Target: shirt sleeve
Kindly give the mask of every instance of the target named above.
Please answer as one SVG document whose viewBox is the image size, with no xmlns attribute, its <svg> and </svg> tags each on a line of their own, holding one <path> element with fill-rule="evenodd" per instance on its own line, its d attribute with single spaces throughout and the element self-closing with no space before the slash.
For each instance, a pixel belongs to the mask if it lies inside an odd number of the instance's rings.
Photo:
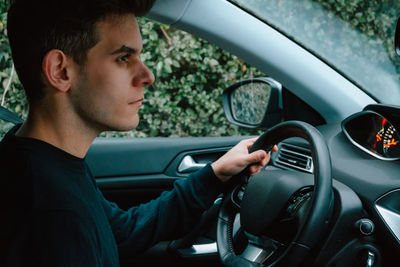
<svg viewBox="0 0 400 267">
<path fill-rule="evenodd" d="M 110 222 L 116 240 L 120 248 L 128 248 L 130 252 L 135 253 L 141 252 L 150 247 L 159 241 L 166 240 L 171 240 L 179 237 L 190 230 L 193 225 L 198 221 L 204 211 L 210 207 L 222 189 L 222 183 L 215 175 L 210 164 L 202 169 L 191 175 L 187 178 L 180 179 L 175 182 L 172 190 L 164 192 L 156 199 L 136 207 L 132 207 L 127 211 L 122 210 L 114 203 L 107 201 L 100 192 L 103 201 L 105 210 Z"/>
</svg>

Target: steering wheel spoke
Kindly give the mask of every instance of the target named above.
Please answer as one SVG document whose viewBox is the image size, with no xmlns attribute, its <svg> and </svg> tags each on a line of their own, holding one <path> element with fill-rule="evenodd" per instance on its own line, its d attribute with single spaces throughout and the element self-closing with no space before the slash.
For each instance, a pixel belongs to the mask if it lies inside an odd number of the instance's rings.
<svg viewBox="0 0 400 267">
<path fill-rule="evenodd" d="M 245 232 L 248 239 L 248 245 L 240 256 L 249 261 L 261 264 L 265 263 L 269 259 L 273 257 L 274 259 L 285 247 L 285 245 L 271 238 L 264 236 L 256 236 Z"/>
<path fill-rule="evenodd" d="M 243 199 L 244 193 L 246 189 L 247 183 L 242 183 L 240 184 L 239 184 L 235 187 L 230 195 L 231 200 L 234 205 L 238 208 L 240 209 L 240 205 Z"/>
<path fill-rule="evenodd" d="M 260 264 L 264 263 L 267 259 L 275 253 L 276 249 L 267 249 L 261 248 L 252 244 L 248 244 L 248 245 L 244 251 L 241 255 L 241 257 L 251 262 L 259 263 Z"/>
</svg>

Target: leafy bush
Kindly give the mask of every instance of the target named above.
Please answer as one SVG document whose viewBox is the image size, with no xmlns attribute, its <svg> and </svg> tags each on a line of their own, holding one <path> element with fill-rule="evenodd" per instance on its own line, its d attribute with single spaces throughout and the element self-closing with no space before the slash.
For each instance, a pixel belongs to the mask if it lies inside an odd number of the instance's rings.
<svg viewBox="0 0 400 267">
<path fill-rule="evenodd" d="M 14 69 L 11 57 L 11 53 L 8 41 L 6 34 L 6 5 L 5 1 L 0 1 L 0 104 L 12 110 L 21 116 L 26 117 L 28 108 L 24 93 L 23 94 L 22 86 L 19 81 Z M 2 134 L 2 132 L 6 131 L 13 125 L 11 124 L 0 121 L 0 137 Z"/>
</svg>

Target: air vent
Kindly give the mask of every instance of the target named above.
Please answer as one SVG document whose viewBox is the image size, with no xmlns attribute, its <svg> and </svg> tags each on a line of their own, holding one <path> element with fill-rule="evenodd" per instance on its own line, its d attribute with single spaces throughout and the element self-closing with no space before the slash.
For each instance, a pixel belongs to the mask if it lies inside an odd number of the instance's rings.
<svg viewBox="0 0 400 267">
<path fill-rule="evenodd" d="M 291 169 L 298 170 L 310 173 L 313 173 L 313 164 L 312 160 L 311 153 L 308 149 L 301 147 L 293 145 L 287 144 L 281 144 L 277 155 L 274 162 L 276 166 L 282 167 L 286 169 Z"/>
</svg>

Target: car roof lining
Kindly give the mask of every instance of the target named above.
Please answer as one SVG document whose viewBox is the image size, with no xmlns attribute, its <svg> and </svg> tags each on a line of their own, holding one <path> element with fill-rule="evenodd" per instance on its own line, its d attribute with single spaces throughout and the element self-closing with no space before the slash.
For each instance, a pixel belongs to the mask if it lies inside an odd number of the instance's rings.
<svg viewBox="0 0 400 267">
<path fill-rule="evenodd" d="M 179 21 L 185 13 L 186 9 L 190 4 L 192 0 L 174 0 L 168 1 L 163 0 L 159 1 L 156 1 L 153 7 L 147 16 L 149 18 L 169 25 L 173 25 Z"/>
</svg>

